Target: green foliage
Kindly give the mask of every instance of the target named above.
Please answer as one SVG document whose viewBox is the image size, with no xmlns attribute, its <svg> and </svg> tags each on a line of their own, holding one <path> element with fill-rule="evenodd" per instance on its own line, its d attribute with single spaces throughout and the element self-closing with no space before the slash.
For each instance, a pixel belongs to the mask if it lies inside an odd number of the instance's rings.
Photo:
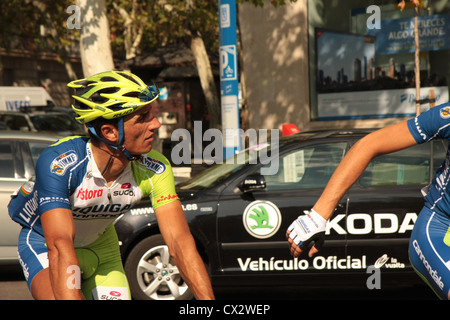
<svg viewBox="0 0 450 320">
<path fill-rule="evenodd" d="M 263 7 L 265 2 L 265 0 L 238 0 L 235 2 L 240 3 L 248 2 L 256 6 Z M 270 0 L 270 3 L 275 7 L 281 6 L 286 4 L 287 1 L 285 0 Z M 296 0 L 289 0 L 288 2 L 294 3 L 298 1 Z"/>
<path fill-rule="evenodd" d="M 207 47 L 211 50 L 218 50 L 218 14 L 217 1 L 203 0 L 193 1 L 193 6 L 189 8 L 188 1 L 182 0 L 142 0 L 138 1 L 118 0 L 107 0 L 108 14 L 111 30 L 113 34 L 113 51 L 119 55 L 123 55 L 123 46 L 125 34 L 124 22 L 114 5 L 122 8 L 131 15 L 134 11 L 133 28 L 134 29 L 144 26 L 144 36 L 141 41 L 140 48 L 141 52 L 150 51 L 162 46 L 183 41 L 193 33 L 200 34 L 203 38 Z"/>
<path fill-rule="evenodd" d="M 117 6 L 122 8 L 132 16 L 131 39 L 137 34 L 140 27 L 144 28 L 143 36 L 139 46 L 141 52 L 150 51 L 162 46 L 183 41 L 194 35 L 198 35 L 202 37 L 208 51 L 218 52 L 218 1 L 204 0 L 106 0 L 108 18 L 110 25 L 112 48 L 116 58 L 124 58 L 125 26 L 125 20 L 119 13 Z M 79 39 L 79 29 L 68 29 L 66 22 L 70 15 L 66 10 L 70 5 L 75 4 L 75 0 L 60 1 L 48 0 L 0 0 L 0 27 L 2 31 L 0 35 L 0 47 L 8 49 L 25 49 L 34 51 L 57 52 L 62 52 L 61 48 L 67 48 Z M 264 6 L 264 0 L 237 0 L 237 3 L 249 2 L 256 6 Z M 293 2 L 297 0 L 269 0 L 273 6 L 283 5 L 288 1 Z"/>
<path fill-rule="evenodd" d="M 0 13 L 2 18 L 0 20 L 0 28 L 2 31 L 0 35 L 0 46 L 8 50 L 15 49 L 25 49 L 33 51 L 38 51 L 59 52 L 62 46 L 70 45 L 76 36 L 76 32 L 71 33 L 67 32 L 66 21 L 69 15 L 66 11 L 67 7 L 76 1 L 68 1 L 63 4 L 56 3 L 51 0 L 2 0 L 0 3 Z"/>
</svg>

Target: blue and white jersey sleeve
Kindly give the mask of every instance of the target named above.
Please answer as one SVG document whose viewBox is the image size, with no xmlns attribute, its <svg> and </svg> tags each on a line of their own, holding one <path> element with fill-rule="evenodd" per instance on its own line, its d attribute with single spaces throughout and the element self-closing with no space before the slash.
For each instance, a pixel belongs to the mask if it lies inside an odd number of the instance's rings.
<svg viewBox="0 0 450 320">
<path fill-rule="evenodd" d="M 445 139 L 450 140 L 450 102 L 434 107 L 429 110 L 414 118 L 407 121 L 408 127 L 411 133 L 415 139 L 418 144 L 430 141 L 434 139 Z"/>
<path fill-rule="evenodd" d="M 16 197 L 11 200 L 8 208 L 9 214 L 13 220 L 25 227 L 32 228 L 43 235 L 40 217 L 46 211 L 57 208 L 72 209 L 70 195 L 74 187 L 71 183 L 73 174 L 70 170 L 80 163 L 80 159 L 86 152 L 86 142 L 81 138 L 67 138 L 58 141 L 44 150 L 38 160 L 36 168 L 36 181 L 32 190 L 26 190 L 22 187 L 19 191 Z M 60 144 L 65 141 L 64 145 Z"/>
<path fill-rule="evenodd" d="M 422 143 L 436 139 L 450 140 L 450 103 L 446 103 L 435 107 L 412 119 L 408 120 L 408 126 L 411 133 L 417 142 L 418 143 Z M 450 211 L 450 188 L 448 187 L 450 184 L 450 152 L 447 150 L 447 155 L 445 160 L 437 171 L 425 195 L 425 206 L 433 210 L 437 210 L 448 214 Z"/>
<path fill-rule="evenodd" d="M 72 170 L 74 166 L 78 164 L 80 156 L 86 152 L 81 152 L 75 148 L 77 144 L 73 144 L 73 148 L 71 150 L 61 149 L 56 146 L 52 148 L 47 148 L 39 158 L 36 167 L 36 190 L 38 190 L 39 208 L 39 215 L 49 210 L 57 208 L 72 209 L 70 201 L 70 183 L 72 176 Z"/>
</svg>

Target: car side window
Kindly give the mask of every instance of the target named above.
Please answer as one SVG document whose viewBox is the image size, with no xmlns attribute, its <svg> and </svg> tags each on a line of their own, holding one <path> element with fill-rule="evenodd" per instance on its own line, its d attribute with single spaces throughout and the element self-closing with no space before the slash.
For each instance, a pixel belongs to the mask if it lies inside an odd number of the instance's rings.
<svg viewBox="0 0 450 320">
<path fill-rule="evenodd" d="M 390 186 L 413 185 L 425 185 L 430 183 L 430 177 L 431 153 L 433 150 L 433 169 L 435 172 L 445 158 L 445 149 L 441 141 L 435 141 L 432 143 L 417 145 L 400 151 L 378 157 L 372 160 L 360 178 L 361 185 L 366 186 Z"/>
<path fill-rule="evenodd" d="M 0 115 L 0 117 L 1 121 L 5 123 L 9 129 L 14 130 L 30 131 L 30 126 L 29 126 L 25 117 L 19 114 L 18 115 L 10 114 L 6 114 L 4 115 Z"/>
<path fill-rule="evenodd" d="M 339 142 L 335 143 L 326 143 L 308 146 L 303 148 L 294 150 L 284 155 L 280 156 L 278 172 L 274 175 L 265 175 L 267 190 L 290 189 L 321 188 L 325 187 L 328 181 L 345 154 L 347 147 L 347 142 Z"/>
<path fill-rule="evenodd" d="M 0 178 L 14 178 L 15 176 L 14 162 L 11 143 L 8 141 L 3 141 L 5 142 L 0 142 Z"/>
</svg>

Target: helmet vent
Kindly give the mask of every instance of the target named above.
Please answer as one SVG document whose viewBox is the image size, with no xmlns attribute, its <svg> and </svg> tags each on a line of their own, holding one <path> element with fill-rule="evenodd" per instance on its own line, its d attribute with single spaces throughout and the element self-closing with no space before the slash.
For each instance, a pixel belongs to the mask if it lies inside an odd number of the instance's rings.
<svg viewBox="0 0 450 320">
<path fill-rule="evenodd" d="M 123 94 L 123 96 L 128 97 L 137 98 L 139 96 L 140 92 L 134 91 L 135 92 L 130 92 Z"/>
<path fill-rule="evenodd" d="M 136 80 L 127 74 L 125 73 L 120 73 L 123 77 L 137 84 L 138 85 L 140 85 Z"/>
<path fill-rule="evenodd" d="M 117 79 L 116 79 L 112 77 L 106 76 L 107 77 L 102 77 L 100 80 L 100 82 L 117 82 Z"/>
<path fill-rule="evenodd" d="M 91 84 L 96 83 L 96 81 L 92 81 L 84 80 L 85 79 L 81 80 L 75 81 L 73 83 L 77 85 L 79 85 L 85 87 L 89 86 Z"/>
</svg>

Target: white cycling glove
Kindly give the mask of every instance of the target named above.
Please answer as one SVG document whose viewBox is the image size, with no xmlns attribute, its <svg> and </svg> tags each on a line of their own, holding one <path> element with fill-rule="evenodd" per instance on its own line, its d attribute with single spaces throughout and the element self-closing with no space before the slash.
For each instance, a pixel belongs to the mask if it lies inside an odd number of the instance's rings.
<svg viewBox="0 0 450 320">
<path fill-rule="evenodd" d="M 312 209 L 309 214 L 301 215 L 289 226 L 288 231 L 290 232 L 289 236 L 302 250 L 308 247 L 311 242 L 315 242 L 314 243 L 315 248 L 319 250 L 322 246 L 324 242 L 326 226 L 327 220 L 325 219 Z"/>
</svg>

